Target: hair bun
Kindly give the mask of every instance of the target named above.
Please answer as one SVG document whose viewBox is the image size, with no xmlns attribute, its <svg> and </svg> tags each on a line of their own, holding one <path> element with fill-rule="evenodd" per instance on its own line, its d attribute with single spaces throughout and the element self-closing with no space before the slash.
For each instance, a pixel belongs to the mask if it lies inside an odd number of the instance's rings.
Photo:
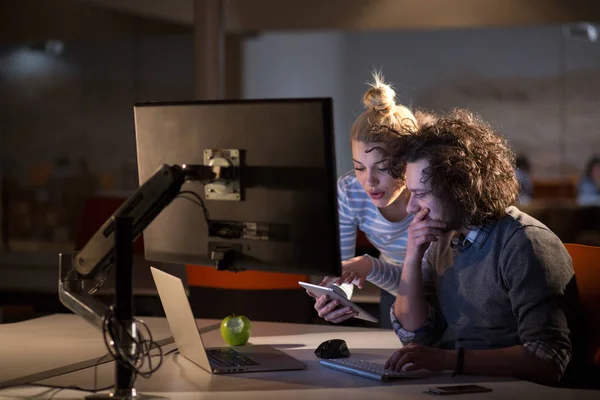
<svg viewBox="0 0 600 400">
<path fill-rule="evenodd" d="M 363 98 L 364 105 L 367 109 L 376 111 L 384 114 L 390 114 L 395 109 L 395 92 L 389 85 L 384 82 L 383 77 L 380 73 L 376 73 L 373 75 L 374 81 L 368 85 L 370 85 L 370 87 L 365 94 Z"/>
</svg>

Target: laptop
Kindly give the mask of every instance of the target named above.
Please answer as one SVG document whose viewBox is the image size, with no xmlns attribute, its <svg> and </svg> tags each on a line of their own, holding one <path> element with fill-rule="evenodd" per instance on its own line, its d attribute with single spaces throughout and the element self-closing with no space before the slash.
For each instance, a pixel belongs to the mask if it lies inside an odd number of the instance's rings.
<svg viewBox="0 0 600 400">
<path fill-rule="evenodd" d="M 198 329 L 181 279 L 153 267 L 150 267 L 167 320 L 180 354 L 210 373 L 217 374 L 228 374 L 232 373 L 293 370 L 306 369 L 306 364 L 271 346 L 247 344 L 243 346 L 210 348 L 205 348 L 201 335 Z"/>
</svg>

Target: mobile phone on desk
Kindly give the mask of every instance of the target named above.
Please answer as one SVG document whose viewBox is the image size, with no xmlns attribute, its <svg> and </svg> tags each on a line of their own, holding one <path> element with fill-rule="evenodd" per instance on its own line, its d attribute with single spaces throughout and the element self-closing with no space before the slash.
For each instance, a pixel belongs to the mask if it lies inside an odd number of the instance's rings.
<svg viewBox="0 0 600 400">
<path fill-rule="evenodd" d="M 442 386 L 429 388 L 425 393 L 437 395 L 451 395 L 473 393 L 478 393 L 491 392 L 492 389 L 477 385 L 453 385 L 451 386 Z"/>
</svg>

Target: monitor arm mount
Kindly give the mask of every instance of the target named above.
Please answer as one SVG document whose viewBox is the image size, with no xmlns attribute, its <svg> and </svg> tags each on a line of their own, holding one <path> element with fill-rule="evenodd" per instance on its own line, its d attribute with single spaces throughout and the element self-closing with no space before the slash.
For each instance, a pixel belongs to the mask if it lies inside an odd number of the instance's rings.
<svg viewBox="0 0 600 400">
<path fill-rule="evenodd" d="M 79 252 L 59 255 L 59 276 L 58 289 L 60 302 L 73 312 L 101 330 L 106 335 L 108 316 L 113 315 L 109 321 L 116 321 L 118 326 L 112 328 L 111 345 L 119 349 L 114 354 L 125 354 L 131 364 L 140 350 L 134 342 L 142 336 L 133 317 L 133 300 L 132 285 L 133 267 L 132 249 L 133 243 L 145 229 L 179 194 L 185 181 L 199 181 L 215 193 L 219 189 L 221 194 L 230 195 L 237 190 L 237 201 L 241 198 L 239 191 L 239 163 L 230 163 L 231 150 L 222 152 L 211 150 L 213 159 L 205 165 L 163 165 L 112 215 L 92 237 Z M 131 367 L 120 362 L 115 362 L 115 387 L 111 394 L 99 394 L 86 397 L 97 399 L 144 399 L 149 397 L 136 393 L 134 386 L 135 375 Z M 110 307 L 92 295 L 101 287 L 113 265 L 115 266 L 115 305 Z M 212 257 L 222 262 L 223 258 L 218 255 Z"/>
<path fill-rule="evenodd" d="M 197 181 L 205 185 L 217 185 L 238 180 L 239 186 L 239 168 L 228 163 L 227 158 L 214 157 L 215 162 L 204 165 L 163 165 L 129 197 L 78 252 L 59 255 L 59 279 L 58 286 L 59 298 L 62 304 L 98 328 L 102 329 L 104 316 L 108 310 L 107 306 L 92 295 L 104 284 L 112 266 L 120 260 L 117 249 L 131 247 L 133 243 L 146 228 L 179 193 L 183 184 L 187 181 Z M 127 234 L 125 228 L 125 238 L 116 231 L 120 220 L 130 225 L 131 234 Z M 115 278 L 115 287 L 118 291 L 121 282 Z M 213 258 L 218 262 L 221 255 L 213 254 Z M 131 269 L 131 265 L 125 265 L 121 268 Z M 120 272 L 117 265 L 115 273 Z M 132 256 L 125 254 L 125 258 Z"/>
</svg>

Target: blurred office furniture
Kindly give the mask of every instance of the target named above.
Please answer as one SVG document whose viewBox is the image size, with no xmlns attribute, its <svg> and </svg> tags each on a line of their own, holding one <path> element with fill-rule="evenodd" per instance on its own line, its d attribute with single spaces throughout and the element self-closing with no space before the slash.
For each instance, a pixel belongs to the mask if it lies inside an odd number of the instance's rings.
<svg viewBox="0 0 600 400">
<path fill-rule="evenodd" d="M 600 206 L 588 206 L 582 207 L 571 201 L 547 203 L 539 200 L 534 200 L 531 204 L 525 205 L 518 205 L 519 209 L 527 213 L 542 222 L 550 229 L 565 243 L 575 243 L 596 246 L 600 246 Z"/>
<path fill-rule="evenodd" d="M 533 180 L 533 198 L 550 203 L 558 201 L 575 201 L 577 194 L 577 185 L 576 178 L 568 178 L 564 179 L 544 180 Z"/>
<path fill-rule="evenodd" d="M 0 257 L 0 324 L 19 321 L 42 315 L 67 311 L 58 301 L 57 282 L 57 276 L 58 254 L 50 252 L 1 252 Z"/>
</svg>

